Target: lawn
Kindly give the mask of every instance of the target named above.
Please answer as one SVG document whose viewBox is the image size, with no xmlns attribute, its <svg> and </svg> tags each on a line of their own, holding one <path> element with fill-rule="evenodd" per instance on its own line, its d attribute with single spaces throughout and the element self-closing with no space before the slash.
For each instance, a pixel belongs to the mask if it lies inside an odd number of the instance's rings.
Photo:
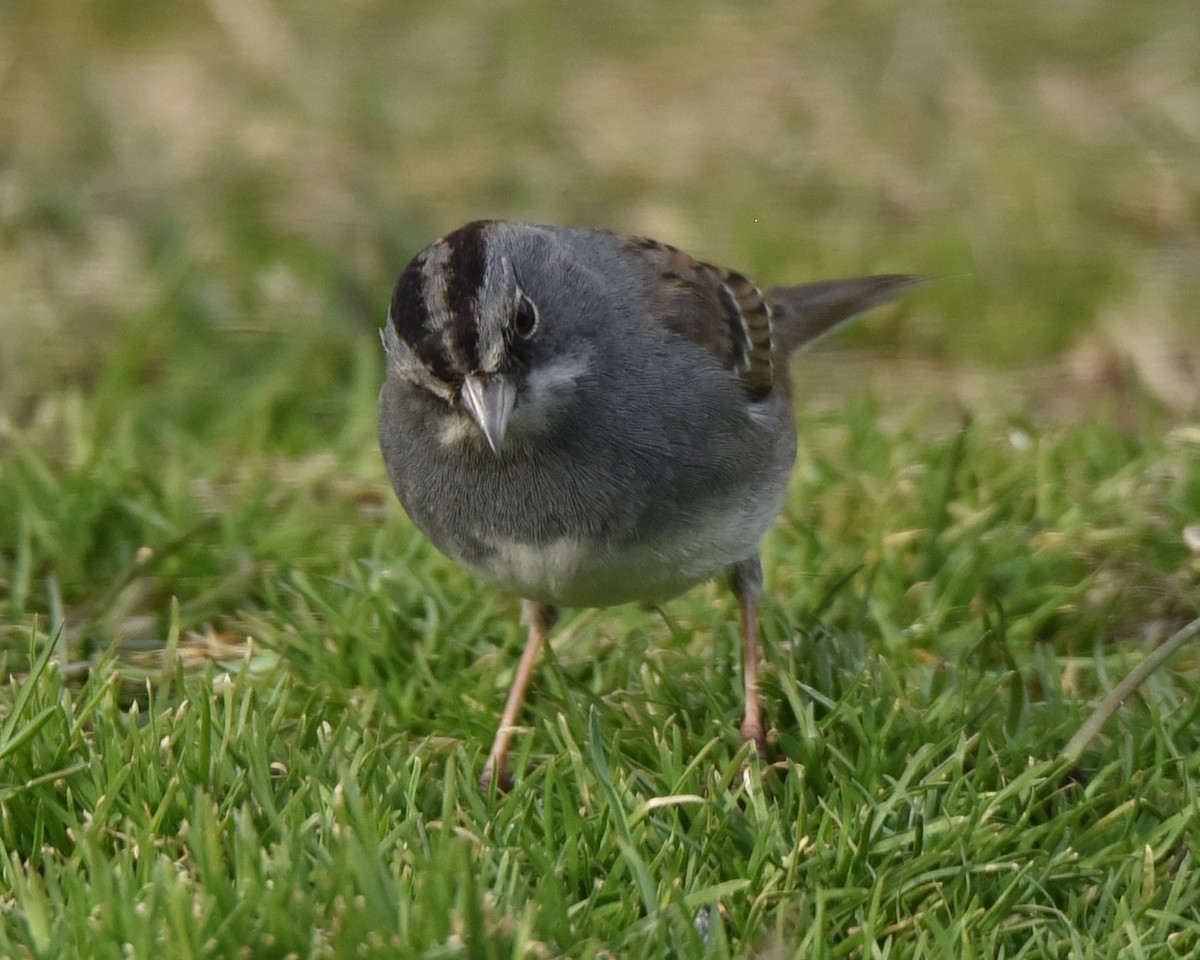
<svg viewBox="0 0 1200 960">
<path fill-rule="evenodd" d="M 1200 595 L 1200 17 L 1192 0 L 1055 4 L 659 4 L 448 1 L 435 6 L 171 0 L 151 7 L 14 0 L 0 9 L 0 801 L 0 956 L 17 958 L 1192 957 L 1200 953 L 1200 660 L 1194 638 Z M 723 584 L 703 585 L 658 609 L 565 610 L 522 716 L 510 795 L 483 795 L 475 785 L 523 641 L 515 601 L 471 580 L 416 533 L 391 495 L 374 439 L 382 360 L 377 333 L 397 271 L 425 242 L 479 215 L 602 226 L 651 234 L 773 284 L 874 271 L 919 271 L 933 281 L 796 361 L 800 451 L 788 504 L 766 544 L 762 627 L 772 760 L 751 759 L 739 743 L 740 672 L 736 606 Z M 1118 704 L 1119 683 L 1145 665 L 1135 690 Z"/>
</svg>

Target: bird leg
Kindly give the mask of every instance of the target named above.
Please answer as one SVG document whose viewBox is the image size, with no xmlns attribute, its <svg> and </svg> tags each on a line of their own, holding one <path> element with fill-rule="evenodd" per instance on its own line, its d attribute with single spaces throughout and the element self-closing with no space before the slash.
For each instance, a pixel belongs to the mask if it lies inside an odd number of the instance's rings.
<svg viewBox="0 0 1200 960">
<path fill-rule="evenodd" d="M 763 575 L 759 558 L 755 556 L 732 566 L 730 573 L 730 585 L 739 603 L 741 615 L 741 631 L 743 647 L 744 715 L 741 727 L 741 735 L 744 742 L 752 742 L 759 757 L 767 757 L 767 747 L 762 709 L 758 689 L 758 674 L 759 660 L 757 638 L 757 602 L 762 586 Z"/>
<path fill-rule="evenodd" d="M 555 607 L 521 599 L 521 622 L 528 628 L 527 640 L 515 674 L 488 758 L 480 778 L 480 788 L 487 792 L 494 781 L 500 790 L 506 792 L 513 786 L 513 780 L 507 769 L 508 755 L 520 710 L 524 702 L 538 656 L 557 615 Z"/>
</svg>

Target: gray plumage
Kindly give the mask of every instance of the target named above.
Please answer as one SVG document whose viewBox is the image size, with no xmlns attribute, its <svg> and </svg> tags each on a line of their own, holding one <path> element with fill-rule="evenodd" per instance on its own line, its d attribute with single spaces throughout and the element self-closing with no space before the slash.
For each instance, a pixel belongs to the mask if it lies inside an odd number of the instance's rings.
<svg viewBox="0 0 1200 960">
<path fill-rule="evenodd" d="M 439 549 L 487 582 L 540 605 L 593 606 L 663 600 L 726 570 L 756 595 L 759 543 L 782 506 L 796 450 L 788 361 L 792 353 L 861 311 L 894 297 L 916 281 L 908 276 L 867 277 L 772 290 L 766 295 L 740 274 L 694 260 L 668 244 L 600 231 L 486 221 L 466 225 L 418 254 L 398 281 L 385 330 L 387 373 L 380 400 L 380 441 L 391 482 L 408 515 Z"/>
</svg>

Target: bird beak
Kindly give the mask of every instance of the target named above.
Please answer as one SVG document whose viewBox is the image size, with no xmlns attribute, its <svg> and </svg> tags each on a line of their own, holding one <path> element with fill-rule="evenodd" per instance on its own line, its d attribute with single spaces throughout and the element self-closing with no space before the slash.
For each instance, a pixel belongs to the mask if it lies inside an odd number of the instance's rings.
<svg viewBox="0 0 1200 960">
<path fill-rule="evenodd" d="M 493 452 L 500 455 L 509 419 L 515 404 L 516 396 L 515 387 L 509 379 L 499 374 L 478 373 L 465 376 L 460 395 L 460 401 L 476 425 L 483 434 Z"/>
</svg>

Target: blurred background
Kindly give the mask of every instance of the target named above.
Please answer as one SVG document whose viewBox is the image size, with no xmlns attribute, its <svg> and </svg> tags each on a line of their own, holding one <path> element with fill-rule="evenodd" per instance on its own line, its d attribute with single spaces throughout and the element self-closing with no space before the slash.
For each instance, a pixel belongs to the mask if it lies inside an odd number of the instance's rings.
<svg viewBox="0 0 1200 960">
<path fill-rule="evenodd" d="M 127 954 L 211 955 L 220 945 L 276 957 L 307 930 L 347 956 L 408 919 L 444 955 L 485 916 L 497 956 L 515 935 L 567 942 L 566 930 L 675 936 L 697 903 L 735 936 L 774 932 L 847 930 L 834 953 L 924 934 L 974 955 L 1035 954 L 1038 943 L 1139 942 L 1186 952 L 1196 900 L 1195 727 L 1200 655 L 1193 644 L 1130 700 L 1108 746 L 1058 785 L 1037 771 L 1140 655 L 1196 617 L 1200 586 L 1200 18 L 1199 0 L 438 0 L 0 0 L 0 682 L 0 850 L 0 955 L 26 921 L 34 943 L 94 942 L 120 926 Z M 723 758 L 739 707 L 737 612 L 723 584 L 696 588 L 665 612 L 568 613 L 525 713 L 555 830 L 540 802 L 493 815 L 471 788 L 523 636 L 514 601 L 466 576 L 413 531 L 388 487 L 375 436 L 383 359 L 378 336 L 396 276 L 414 253 L 460 223 L 488 216 L 643 232 L 773 286 L 881 270 L 934 278 L 796 361 L 801 451 L 786 512 L 765 544 L 764 694 L 798 777 L 780 778 L 770 813 L 687 814 L 686 866 L 656 840 L 631 841 L 623 874 L 605 804 L 669 789 L 678 802 Z M 658 888 L 664 910 L 638 919 L 629 879 Z M 571 847 L 567 892 L 530 884 Z M 811 821 L 796 849 L 750 844 L 747 824 L 774 838 Z M 650 801 L 629 815 L 637 837 L 660 837 Z M 578 773 L 607 750 L 615 764 L 598 779 Z M 959 885 L 928 881 L 963 862 Z M 837 878 L 828 900 L 805 884 Z M 181 662 L 204 680 L 175 685 Z"/>
<path fill-rule="evenodd" d="M 416 250 L 463 221 L 490 215 L 652 234 L 772 284 L 875 270 L 917 272 L 940 278 L 901 308 L 843 336 L 803 369 L 816 394 L 872 383 L 890 403 L 934 391 L 976 408 L 1000 405 L 1079 416 L 1132 390 L 1181 415 L 1194 409 L 1200 396 L 1200 11 L 1194 0 L 969 3 L 944 0 L 796 3 L 792 1 L 567 4 L 545 0 L 326 3 L 261 0 L 92 0 L 5 0 L 0 22 L 0 431 L 27 430 L 64 388 L 102 417 L 128 416 L 213 436 L 237 429 L 285 443 L 298 416 L 335 434 L 347 425 L 354 382 L 366 398 L 382 370 L 375 338 L 396 273 Z"/>
</svg>

